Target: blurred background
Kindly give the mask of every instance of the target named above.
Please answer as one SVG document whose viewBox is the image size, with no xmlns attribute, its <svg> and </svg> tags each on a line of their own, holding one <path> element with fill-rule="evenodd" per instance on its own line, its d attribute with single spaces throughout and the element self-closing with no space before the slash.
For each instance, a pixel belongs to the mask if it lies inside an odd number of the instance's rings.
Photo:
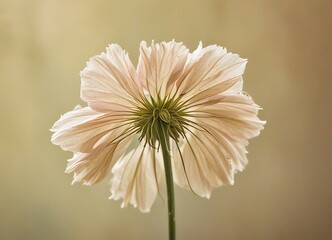
<svg viewBox="0 0 332 240">
<path fill-rule="evenodd" d="M 251 141 L 249 147 L 249 164 L 244 172 L 237 174 L 234 186 L 226 186 L 215 190 L 210 200 L 202 199 L 183 189 L 176 188 L 177 230 L 178 239 L 243 239 L 247 240 L 286 239 L 332 239 L 332 197 L 331 176 L 332 166 L 331 149 L 332 91 L 332 54 L 331 1 L 315 0 L 280 1 L 256 0 L 249 1 L 225 0 L 145 0 L 129 1 L 97 0 L 93 1 L 37 0 L 0 0 L 0 211 L 0 240 L 20 240 L 59 239 L 63 240 L 154 239 L 167 240 L 167 204 L 159 198 L 149 214 L 144 214 L 133 208 L 120 209 L 120 202 L 107 200 L 110 194 L 107 180 L 92 187 L 85 187 L 78 184 L 71 187 L 72 175 L 64 173 L 66 161 L 72 155 L 51 144 L 49 129 L 60 116 L 82 102 L 79 97 L 80 87 L 79 73 L 91 56 L 101 53 L 109 43 L 118 43 L 128 51 L 133 62 L 137 63 L 139 44 L 141 40 L 161 42 L 174 39 L 183 42 L 193 51 L 201 39 L 205 45 L 218 44 L 249 59 L 244 79 L 244 88 L 264 109 L 259 116 L 268 122 L 261 136 Z"/>
</svg>

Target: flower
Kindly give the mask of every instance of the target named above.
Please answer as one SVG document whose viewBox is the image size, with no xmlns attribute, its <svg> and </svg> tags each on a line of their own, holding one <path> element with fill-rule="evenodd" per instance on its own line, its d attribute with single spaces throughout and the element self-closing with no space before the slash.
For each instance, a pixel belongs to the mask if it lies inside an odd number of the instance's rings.
<svg viewBox="0 0 332 240">
<path fill-rule="evenodd" d="M 246 156 L 248 140 L 258 135 L 263 128 L 264 122 L 257 117 L 259 106 L 255 104 L 248 94 L 242 91 L 243 85 L 242 77 L 247 61 L 219 46 L 213 45 L 202 49 L 202 44 L 192 53 L 182 44 L 174 41 L 155 44 L 153 41 L 149 48 L 145 42 L 140 43 L 140 54 L 137 69 L 132 64 L 127 53 L 119 46 L 114 44 L 107 46 L 107 51 L 90 59 L 81 74 L 81 99 L 87 103 L 87 107 L 78 107 L 62 116 L 53 126 L 52 142 L 65 150 L 73 152 L 73 157 L 68 160 L 67 173 L 74 173 L 73 183 L 81 181 L 86 185 L 92 185 L 104 179 L 111 169 L 112 174 L 111 185 L 111 199 L 123 199 L 122 207 L 132 204 L 143 212 L 148 212 L 155 200 L 165 176 L 159 140 L 158 129 L 164 129 L 170 137 L 170 150 L 172 157 L 172 166 L 175 183 L 181 187 L 191 190 L 199 196 L 209 198 L 213 188 L 226 184 L 234 184 L 234 173 L 243 170 L 248 161 Z"/>
</svg>

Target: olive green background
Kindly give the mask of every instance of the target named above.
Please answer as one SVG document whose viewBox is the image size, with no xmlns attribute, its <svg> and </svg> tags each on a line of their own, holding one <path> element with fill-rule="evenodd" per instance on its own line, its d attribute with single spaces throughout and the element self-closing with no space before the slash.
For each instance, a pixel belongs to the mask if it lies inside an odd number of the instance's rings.
<svg viewBox="0 0 332 240">
<path fill-rule="evenodd" d="M 179 0 L 114 1 L 108 0 L 82 1 L 74 0 L 0 0 L 0 206 L 0 240 L 54 240 L 162 239 L 167 240 L 167 203 L 159 197 L 149 214 L 144 214 L 133 208 L 120 209 L 120 202 L 110 201 L 108 179 L 95 186 L 85 187 L 79 184 L 71 186 L 72 175 L 64 173 L 66 161 L 72 155 L 51 144 L 49 128 L 63 114 L 82 102 L 79 97 L 80 85 L 79 73 L 91 56 L 101 53 L 109 43 L 118 43 L 128 51 L 133 62 L 137 63 L 139 41 L 182 41 L 193 51 L 201 39 L 205 45 L 218 44 L 249 59 L 244 77 L 245 83 L 244 88 L 264 109 L 259 116 L 267 122 L 266 128 L 259 137 L 251 141 L 249 147 L 249 164 L 244 172 L 237 174 L 234 186 L 227 186 L 214 190 L 211 200 L 202 199 L 183 189 L 176 188 L 177 230 L 178 239 L 236 239 L 250 240 L 289 239 L 332 239 L 331 138 L 332 96 L 331 92 L 332 70 L 332 22 L 330 1 L 317 1 L 209 0 L 202 1 Z"/>
</svg>

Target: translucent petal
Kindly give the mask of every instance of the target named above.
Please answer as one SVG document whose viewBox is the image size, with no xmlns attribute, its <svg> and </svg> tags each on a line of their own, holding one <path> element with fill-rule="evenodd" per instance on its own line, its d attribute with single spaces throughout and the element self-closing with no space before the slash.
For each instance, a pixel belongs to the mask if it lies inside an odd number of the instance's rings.
<svg viewBox="0 0 332 240">
<path fill-rule="evenodd" d="M 226 49 L 215 45 L 204 48 L 200 45 L 198 49 L 189 57 L 182 75 L 177 82 L 179 94 L 183 95 L 182 100 L 194 102 L 198 99 L 204 99 L 205 96 L 211 97 L 217 94 L 228 92 L 235 92 L 242 91 L 242 79 L 241 75 L 243 74 L 247 60 L 240 58 L 237 54 L 227 53 Z M 196 100 L 191 98 L 196 97 Z"/>
<path fill-rule="evenodd" d="M 156 96 L 159 95 L 162 99 L 170 93 L 174 88 L 174 84 L 175 82 L 181 74 L 187 58 L 188 54 L 188 49 L 181 43 L 177 43 L 174 41 L 169 42 L 164 42 L 157 44 L 152 43 L 150 47 L 146 47 L 146 42 L 142 42 L 140 46 L 140 54 L 138 66 L 138 72 L 139 78 L 142 84 L 148 91 L 150 95 L 156 99 Z"/>
<path fill-rule="evenodd" d="M 260 120 L 257 116 L 259 108 L 249 97 L 240 94 L 220 97 L 220 102 L 213 104 L 208 104 L 193 108 L 189 111 L 187 119 L 189 126 L 186 127 L 187 133 L 185 139 L 180 141 L 178 146 L 173 142 L 174 162 L 173 170 L 175 182 L 182 187 L 190 189 L 200 196 L 209 197 L 213 187 L 221 186 L 226 183 L 234 184 L 234 174 L 238 171 L 242 171 L 247 163 L 246 148 L 249 139 L 258 135 L 263 128 L 265 122 Z"/>
<path fill-rule="evenodd" d="M 87 62 L 87 66 L 81 73 L 81 78 L 82 82 L 81 87 L 81 98 L 92 108 L 99 111 L 117 110 L 122 111 L 127 111 L 135 105 L 142 95 L 142 88 L 140 83 L 137 78 L 137 73 L 128 56 L 118 45 L 112 44 L 107 49 L 106 53 L 93 57 Z"/>
<path fill-rule="evenodd" d="M 136 147 L 120 159 L 118 161 L 114 166 L 112 170 L 113 176 L 111 182 L 111 192 L 112 194 L 110 198 L 116 200 L 123 199 L 121 207 L 126 207 L 129 203 L 136 207 L 138 207 L 141 212 L 149 212 L 151 207 L 155 200 L 158 192 L 158 186 L 163 177 L 163 167 L 160 154 L 156 152 L 156 150 L 143 142 L 138 142 L 138 140 L 134 139 Z"/>
<path fill-rule="evenodd" d="M 110 169 L 111 162 L 117 160 L 123 153 L 128 146 L 131 138 L 126 138 L 119 142 L 110 143 L 104 142 L 98 146 L 89 153 L 75 153 L 73 158 L 69 159 L 66 171 L 66 173 L 74 172 L 74 179 L 72 183 L 83 181 L 84 185 L 91 185 L 99 182 L 105 178 L 108 173 Z"/>
<path fill-rule="evenodd" d="M 72 111 L 66 113 L 57 121 L 51 129 L 54 133 L 51 140 L 53 144 L 58 145 L 63 149 L 75 152 L 90 152 L 98 141 L 104 137 L 109 135 L 116 131 L 118 135 L 123 133 L 128 127 L 125 122 L 126 115 L 116 115 L 111 112 L 107 113 L 100 113 L 88 107 L 83 108 L 76 108 Z"/>
</svg>

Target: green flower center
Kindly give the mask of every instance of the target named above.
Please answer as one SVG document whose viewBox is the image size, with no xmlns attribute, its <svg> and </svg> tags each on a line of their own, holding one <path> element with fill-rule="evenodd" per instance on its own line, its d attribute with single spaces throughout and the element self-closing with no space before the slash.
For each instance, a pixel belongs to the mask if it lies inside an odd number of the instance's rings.
<svg viewBox="0 0 332 240">
<path fill-rule="evenodd" d="M 135 116 L 133 120 L 134 126 L 137 132 L 140 136 L 139 139 L 142 140 L 144 139 L 149 145 L 155 147 L 157 141 L 160 142 L 159 130 L 163 129 L 168 132 L 169 136 L 176 141 L 182 136 L 184 138 L 184 128 L 186 124 L 185 113 L 181 108 L 184 106 L 180 103 L 180 98 L 176 99 L 171 99 L 167 98 L 162 100 L 159 98 L 156 100 L 151 97 L 149 100 L 146 98 L 141 102 L 141 106 L 137 107 L 137 110 L 133 112 Z"/>
</svg>

